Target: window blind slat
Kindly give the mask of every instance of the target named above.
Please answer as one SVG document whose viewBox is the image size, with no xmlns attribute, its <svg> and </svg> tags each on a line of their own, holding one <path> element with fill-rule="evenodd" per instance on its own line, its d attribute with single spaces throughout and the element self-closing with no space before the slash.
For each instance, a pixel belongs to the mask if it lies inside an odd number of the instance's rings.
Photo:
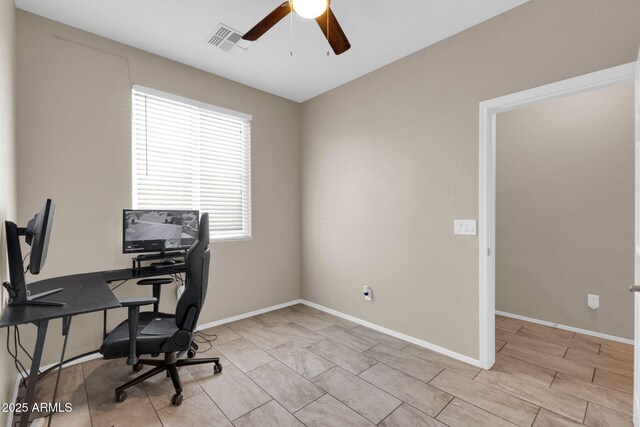
<svg viewBox="0 0 640 427">
<path fill-rule="evenodd" d="M 132 96 L 132 113 L 133 185 L 134 209 L 197 209 L 210 214 L 210 236 L 212 240 L 248 239 L 251 235 L 250 212 L 250 118 L 227 114 L 216 107 L 207 108 L 201 102 L 177 99 L 173 95 L 159 96 L 157 91 L 135 87 Z"/>
</svg>

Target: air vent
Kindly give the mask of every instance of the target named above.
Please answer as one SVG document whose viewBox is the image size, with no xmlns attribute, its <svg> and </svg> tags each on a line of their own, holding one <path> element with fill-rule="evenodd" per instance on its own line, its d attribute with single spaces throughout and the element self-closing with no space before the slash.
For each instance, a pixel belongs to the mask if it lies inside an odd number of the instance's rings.
<svg viewBox="0 0 640 427">
<path fill-rule="evenodd" d="M 216 28 L 205 41 L 210 45 L 237 56 L 239 56 L 246 52 L 251 44 L 251 42 L 242 39 L 242 33 L 226 25 L 221 23 Z"/>
</svg>

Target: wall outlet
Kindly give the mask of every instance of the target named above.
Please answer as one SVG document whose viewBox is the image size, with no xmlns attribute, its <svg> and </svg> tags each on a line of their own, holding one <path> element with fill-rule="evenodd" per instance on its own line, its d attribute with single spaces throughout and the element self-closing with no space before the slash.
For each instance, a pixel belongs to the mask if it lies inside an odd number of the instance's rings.
<svg viewBox="0 0 640 427">
<path fill-rule="evenodd" d="M 365 285 L 364 287 L 363 285 L 363 291 L 364 299 L 367 301 L 372 301 L 372 291 L 370 287 Z"/>
<path fill-rule="evenodd" d="M 599 295 L 588 294 L 588 307 L 593 310 L 598 309 L 599 307 Z"/>
<path fill-rule="evenodd" d="M 454 235 L 477 235 L 477 229 L 476 220 L 454 220 Z"/>
</svg>

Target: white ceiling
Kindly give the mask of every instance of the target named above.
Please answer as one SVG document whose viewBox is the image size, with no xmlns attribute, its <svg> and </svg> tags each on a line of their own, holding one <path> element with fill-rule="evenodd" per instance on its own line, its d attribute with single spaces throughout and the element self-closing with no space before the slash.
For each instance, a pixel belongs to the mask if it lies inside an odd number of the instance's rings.
<svg viewBox="0 0 640 427">
<path fill-rule="evenodd" d="M 293 20 L 293 56 L 290 55 L 291 21 L 287 17 L 256 42 L 241 56 L 235 56 L 209 45 L 205 41 L 217 25 L 221 22 L 242 32 L 247 31 L 284 0 L 14 0 L 18 8 L 115 40 L 282 97 L 301 102 L 325 92 L 524 3 L 529 0 L 333 0 L 331 6 L 352 45 L 351 49 L 340 56 L 327 56 L 328 45 L 317 24 L 296 15 Z"/>
</svg>

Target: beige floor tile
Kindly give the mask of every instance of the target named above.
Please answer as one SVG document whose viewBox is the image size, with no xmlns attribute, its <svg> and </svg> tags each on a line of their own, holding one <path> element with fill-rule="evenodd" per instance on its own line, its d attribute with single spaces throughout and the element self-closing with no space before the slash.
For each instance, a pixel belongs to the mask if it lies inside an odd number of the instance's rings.
<svg viewBox="0 0 640 427">
<path fill-rule="evenodd" d="M 587 411 L 584 423 L 586 426 L 593 427 L 633 427 L 633 419 L 631 415 L 621 413 L 590 402 Z"/>
<path fill-rule="evenodd" d="M 471 378 L 475 377 L 481 370 L 481 369 L 425 348 L 412 344 L 410 344 L 402 350 L 404 352 L 420 358 L 429 362 L 441 368 L 445 368 L 466 377 Z"/>
<path fill-rule="evenodd" d="M 271 398 L 268 394 L 242 373 L 239 369 L 232 365 L 225 365 L 222 372 L 217 375 L 199 380 L 200 385 L 227 417 L 231 420 L 233 420 L 247 413 L 268 402 Z"/>
<path fill-rule="evenodd" d="M 247 374 L 251 379 L 290 412 L 298 411 L 324 394 L 324 391 L 294 371 L 278 361 L 274 362 L 252 371 Z"/>
<path fill-rule="evenodd" d="M 388 366 L 382 363 L 379 363 L 360 374 L 359 376 L 374 385 L 432 417 L 436 415 L 450 402 L 453 397 L 449 394 Z"/>
<path fill-rule="evenodd" d="M 260 348 L 265 349 L 270 349 L 289 342 L 290 341 L 272 330 L 260 324 L 255 325 L 250 325 L 238 330 L 237 333 Z"/>
<path fill-rule="evenodd" d="M 621 351 L 633 352 L 633 345 L 628 344 L 610 340 L 603 338 L 587 335 L 575 333 L 574 338 L 578 340 L 582 340 L 588 342 L 599 344 L 620 350 Z"/>
<path fill-rule="evenodd" d="M 554 389 L 567 393 L 620 412 L 631 414 L 632 410 L 632 396 L 628 394 L 599 385 L 577 379 L 566 374 L 558 373 L 551 387 Z"/>
<path fill-rule="evenodd" d="M 280 315 L 273 312 L 266 313 L 254 316 L 254 319 L 263 324 L 264 326 L 269 327 L 280 325 L 284 324 L 289 323 L 289 320 L 283 316 Z"/>
<path fill-rule="evenodd" d="M 542 407 L 579 422 L 583 421 L 587 406 L 587 401 L 579 398 L 572 395 L 557 391 L 546 386 L 535 384 L 503 372 L 493 371 L 482 371 L 474 380 L 536 405 Z"/>
<path fill-rule="evenodd" d="M 423 359 L 382 344 L 376 346 L 363 353 L 396 369 L 425 382 L 428 382 L 444 369 Z"/>
<path fill-rule="evenodd" d="M 534 330 L 529 326 L 524 326 L 518 331 L 517 335 L 519 335 L 547 342 L 552 343 L 566 347 L 572 347 L 597 354 L 600 349 L 600 345 L 595 343 L 574 339 L 573 337 L 568 337 L 535 328 Z"/>
<path fill-rule="evenodd" d="M 186 399 L 185 398 L 180 406 L 175 406 L 171 405 L 158 411 L 158 415 L 164 427 L 182 427 L 186 426 L 193 427 L 207 427 L 211 426 L 228 427 L 232 427 L 231 423 L 206 393 L 202 392 Z"/>
<path fill-rule="evenodd" d="M 326 339 L 307 348 L 311 351 L 325 359 L 356 375 L 362 372 L 379 362 L 374 359 L 369 357 L 364 354 L 344 345 L 335 342 L 330 339 Z"/>
<path fill-rule="evenodd" d="M 56 400 L 61 403 L 70 403 L 72 410 L 69 412 L 61 412 L 54 414 L 51 426 L 58 427 L 65 427 L 69 426 L 80 427 L 91 427 L 91 418 L 84 382 L 70 392 L 66 392 L 61 398 Z M 36 402 L 49 402 L 49 399 L 41 400 L 36 399 Z M 17 420 L 18 418 L 13 419 Z"/>
<path fill-rule="evenodd" d="M 596 368 L 596 369 L 593 381 L 594 383 L 618 390 L 626 393 L 633 394 L 633 378 L 623 375 L 613 373 L 602 369 Z"/>
<path fill-rule="evenodd" d="M 522 321 L 515 319 L 503 317 L 496 320 L 495 326 L 496 328 L 496 332 L 499 330 L 508 332 L 512 333 L 516 333 L 523 325 Z"/>
<path fill-rule="evenodd" d="M 520 321 L 524 329 L 531 331 L 537 331 L 547 335 L 554 335 L 566 339 L 570 339 L 574 337 L 574 332 L 557 328 L 543 325 L 535 323 L 524 321 Z"/>
<path fill-rule="evenodd" d="M 262 406 L 239 418 L 234 421 L 234 427 L 304 427 L 304 425 L 274 400 L 271 401 Z"/>
<path fill-rule="evenodd" d="M 414 427 L 447 427 L 445 424 L 425 414 L 405 403 L 404 403 L 399 407 L 379 424 L 380 427 L 405 427 L 409 426 Z"/>
<path fill-rule="evenodd" d="M 318 331 L 318 333 L 335 341 L 352 348 L 355 350 L 362 352 L 378 344 L 376 341 L 369 338 L 351 333 L 348 331 L 337 326 L 331 326 L 331 327 Z"/>
<path fill-rule="evenodd" d="M 285 317 L 294 323 L 313 331 L 317 331 L 333 326 L 333 323 L 323 319 L 322 317 L 313 314 L 302 312 L 295 312 L 286 315 Z"/>
<path fill-rule="evenodd" d="M 386 346 L 400 350 L 406 347 L 409 343 L 405 341 L 386 334 L 364 326 L 359 325 L 349 330 L 350 333 L 353 333 L 372 339 L 377 342 Z"/>
<path fill-rule="evenodd" d="M 349 407 L 375 424 L 377 424 L 397 408 L 402 402 L 387 393 L 356 376 L 339 367 L 335 367 L 313 379 L 313 383 L 320 387 Z"/>
<path fill-rule="evenodd" d="M 581 426 L 582 424 L 572 420 L 565 418 L 560 415 L 547 410 L 542 408 L 539 413 L 533 425 L 535 427 L 566 427 Z"/>
<path fill-rule="evenodd" d="M 172 381 L 163 373 L 143 381 L 142 385 L 156 411 L 172 404 L 170 400 L 175 391 Z M 181 380 L 183 389 L 182 393 L 184 399 L 202 392 L 203 391 L 199 384 L 192 376 L 189 370 L 183 367 L 177 369 Z"/>
<path fill-rule="evenodd" d="M 534 351 L 509 342 L 500 352 L 499 354 L 505 355 L 544 367 L 550 369 L 567 374 L 586 381 L 591 381 L 593 377 L 594 369 L 593 367 L 562 358 Z"/>
<path fill-rule="evenodd" d="M 445 370 L 430 382 L 430 385 L 462 399 L 476 406 L 517 425 L 528 427 L 533 423 L 539 408 L 537 406 L 523 400 L 452 372 Z"/>
<path fill-rule="evenodd" d="M 488 412 L 459 399 L 455 398 L 436 418 L 450 427 L 514 427 L 515 425 Z"/>
<path fill-rule="evenodd" d="M 540 385 L 548 387 L 550 386 L 555 376 L 556 371 L 531 363 L 507 356 L 501 353 L 496 355 L 496 361 L 491 370 L 499 371 L 524 380 Z"/>
<path fill-rule="evenodd" d="M 563 358 L 567 350 L 567 345 L 562 346 L 545 341 L 528 337 L 520 334 L 512 334 L 504 331 L 496 330 L 496 339 L 509 343 L 517 344 L 522 347 L 539 352 Z"/>
<path fill-rule="evenodd" d="M 216 346 L 216 349 L 233 364 L 245 373 L 264 365 L 268 364 L 274 360 L 270 355 L 245 339 L 240 339 L 232 342 Z"/>
<path fill-rule="evenodd" d="M 577 362 L 586 365 L 604 369 L 611 372 L 626 376 L 633 377 L 633 362 L 626 362 L 608 357 L 603 355 L 599 355 L 572 348 L 570 348 L 567 352 L 565 359 Z"/>
<path fill-rule="evenodd" d="M 308 427 L 370 427 L 375 425 L 333 397 L 326 393 L 325 395 L 313 402 L 294 414 L 294 415 Z"/>
<path fill-rule="evenodd" d="M 360 325 L 356 323 L 324 312 L 320 312 L 315 315 L 321 318 L 332 324 L 340 327 L 346 330 L 349 330 Z"/>
<path fill-rule="evenodd" d="M 634 358 L 634 353 L 616 348 L 606 345 L 600 345 L 600 355 L 608 357 L 619 360 L 625 362 L 633 364 Z"/>
<path fill-rule="evenodd" d="M 289 323 L 272 327 L 271 329 L 282 336 L 305 347 L 315 344 L 325 339 L 326 337 L 294 323 L 290 322 Z"/>
<path fill-rule="evenodd" d="M 227 323 L 223 326 L 229 327 L 228 328 L 237 332 L 240 329 L 247 327 L 247 326 L 256 325 L 260 324 L 257 320 L 251 317 L 250 317 Z"/>
<path fill-rule="evenodd" d="M 495 340 L 495 351 L 496 353 L 500 351 L 506 344 L 506 342 L 498 340 Z"/>
<path fill-rule="evenodd" d="M 267 351 L 274 357 L 304 377 L 310 379 L 326 371 L 336 365 L 297 344 L 290 342 Z"/>
<path fill-rule="evenodd" d="M 130 366 L 126 365 L 124 359 L 105 360 L 97 359 L 82 364 L 89 407 L 93 426 L 97 427 L 108 426 L 114 427 L 135 425 L 161 426 L 160 422 L 152 405 L 141 385 L 137 385 L 127 390 L 127 399 L 120 403 L 114 401 L 114 389 L 132 379 L 141 373 L 134 373 Z"/>
<path fill-rule="evenodd" d="M 230 342 L 241 338 L 241 336 L 235 332 L 224 325 L 214 327 L 201 331 L 209 335 L 215 334 L 217 336 L 215 340 L 212 344 L 214 345 L 218 345 Z M 207 344 L 202 344 L 205 346 Z"/>
<path fill-rule="evenodd" d="M 60 402 L 60 398 L 72 393 L 79 388 L 84 386 L 84 382 L 83 369 L 81 364 L 77 364 L 61 370 L 56 400 Z M 34 402 L 51 402 L 53 397 L 54 389 L 57 377 L 57 371 L 54 371 L 45 377 L 38 380 Z M 23 396 L 26 391 L 23 386 L 19 391 L 19 395 Z"/>
</svg>

